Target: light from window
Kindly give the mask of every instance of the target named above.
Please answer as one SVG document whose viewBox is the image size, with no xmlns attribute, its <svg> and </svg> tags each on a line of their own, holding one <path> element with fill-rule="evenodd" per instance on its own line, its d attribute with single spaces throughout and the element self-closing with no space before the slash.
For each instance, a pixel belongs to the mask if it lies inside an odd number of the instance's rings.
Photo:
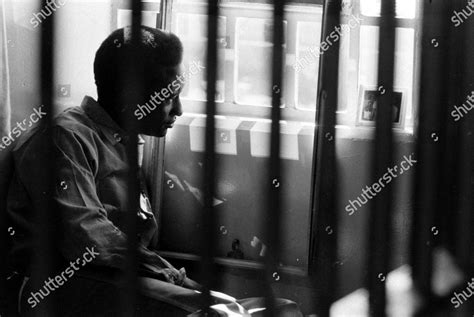
<svg viewBox="0 0 474 317">
<path fill-rule="evenodd" d="M 296 87 L 296 108 L 304 110 L 316 110 L 316 101 L 318 80 L 319 60 L 319 47 L 321 35 L 321 23 L 314 22 L 298 22 L 297 27 L 297 37 L 296 60 L 302 65 L 296 73 L 296 79 L 295 83 Z"/>
<path fill-rule="evenodd" d="M 183 59 L 183 63 L 184 69 L 189 69 L 194 62 L 206 66 L 207 36 L 207 16 L 203 15 L 179 13 L 176 17 L 176 22 L 173 26 L 173 31 L 179 36 L 183 43 L 184 48 Z M 227 45 L 226 40 L 226 17 L 219 17 L 218 22 L 219 26 L 218 43 L 219 43 L 218 56 L 218 67 L 216 91 L 216 101 L 220 102 L 224 101 L 224 91 L 225 87 L 224 80 L 224 49 Z M 188 78 L 181 94 L 182 98 L 188 99 L 205 101 L 207 84 L 206 75 L 206 71 L 201 72 Z"/>
<path fill-rule="evenodd" d="M 417 0 L 396 0 L 396 17 L 399 18 L 414 19 L 416 16 L 416 10 Z M 381 0 L 360 0 L 360 10 L 363 15 L 376 17 L 380 16 L 381 12 Z"/>
<path fill-rule="evenodd" d="M 272 40 L 273 36 L 273 29 L 272 20 L 255 18 L 237 18 L 236 23 L 236 39 L 235 60 L 236 70 L 235 103 L 242 104 L 260 106 L 271 106 L 272 95 L 271 93 L 272 73 L 271 66 L 273 46 Z"/>
</svg>

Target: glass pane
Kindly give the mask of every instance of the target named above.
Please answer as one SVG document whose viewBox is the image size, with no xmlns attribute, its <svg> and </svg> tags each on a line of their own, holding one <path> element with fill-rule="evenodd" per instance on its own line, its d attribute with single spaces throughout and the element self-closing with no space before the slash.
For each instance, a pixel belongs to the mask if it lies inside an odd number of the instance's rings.
<svg viewBox="0 0 474 317">
<path fill-rule="evenodd" d="M 117 10 L 117 27 L 120 28 L 131 25 L 132 21 L 132 11 L 127 9 L 121 9 Z M 157 26 L 157 17 L 159 13 L 158 11 L 142 11 L 142 22 L 141 24 L 149 27 L 156 28 Z"/>
<path fill-rule="evenodd" d="M 355 65 L 358 63 L 355 58 L 351 59 L 350 52 L 351 27 L 347 24 L 343 24 L 341 33 L 339 59 L 339 63 L 338 106 L 337 111 L 344 111 L 351 105 L 354 98 L 354 94 L 357 90 L 357 73 Z"/>
<path fill-rule="evenodd" d="M 321 27 L 321 23 L 307 22 L 299 22 L 297 28 L 297 42 L 295 72 L 296 76 L 295 85 L 296 89 L 296 105 L 297 109 L 314 111 L 316 107 L 317 92 L 320 55 L 324 52 L 320 49 Z M 347 108 L 351 89 L 356 90 L 356 84 L 354 81 L 356 74 L 351 66 L 355 64 L 350 59 L 350 26 L 343 24 L 338 39 L 340 47 L 339 60 L 339 98 L 338 111 L 343 111 Z"/>
<path fill-rule="evenodd" d="M 319 63 L 319 46 L 321 35 L 321 23 L 305 22 L 299 22 L 297 26 L 297 37 L 296 60 L 295 73 L 296 71 L 296 79 L 295 83 L 296 87 L 296 108 L 304 110 L 316 110 L 316 100 L 318 79 Z"/>
<path fill-rule="evenodd" d="M 177 13 L 173 27 L 173 31 L 179 36 L 183 43 L 184 48 L 183 61 L 183 65 L 186 71 L 196 64 L 206 65 L 207 37 L 207 17 L 204 15 Z M 226 41 L 226 17 L 219 17 L 218 22 L 219 26 L 218 43 L 219 43 L 218 58 L 218 66 L 216 100 L 220 102 L 224 101 L 224 64 Z M 205 70 L 196 74 L 188 76 L 186 84 L 181 94 L 182 98 L 196 100 L 206 101 L 206 91 L 207 83 Z"/>
<path fill-rule="evenodd" d="M 237 18 L 236 23 L 236 45 L 235 54 L 236 72 L 235 103 L 260 106 L 271 106 L 271 94 L 272 72 L 271 67 L 273 44 L 272 45 L 273 30 L 272 21 L 267 19 L 247 18 Z"/>
<path fill-rule="evenodd" d="M 417 0 L 396 0 L 396 17 L 401 18 L 414 19 L 416 16 L 416 10 Z M 380 16 L 381 10 L 381 0 L 361 0 L 360 4 L 361 14 L 368 16 L 373 16 L 375 17 Z"/>
<path fill-rule="evenodd" d="M 412 97 L 413 93 L 414 61 L 415 39 L 415 33 L 414 29 L 404 28 L 396 28 L 396 52 L 395 83 L 395 87 L 406 89 L 407 98 L 406 99 L 406 117 L 408 120 L 412 119 L 413 99 Z"/>
<path fill-rule="evenodd" d="M 362 85 L 377 85 L 378 54 L 379 38 L 379 28 L 376 26 L 361 26 L 360 31 L 360 47 L 359 70 L 359 83 Z"/>
</svg>

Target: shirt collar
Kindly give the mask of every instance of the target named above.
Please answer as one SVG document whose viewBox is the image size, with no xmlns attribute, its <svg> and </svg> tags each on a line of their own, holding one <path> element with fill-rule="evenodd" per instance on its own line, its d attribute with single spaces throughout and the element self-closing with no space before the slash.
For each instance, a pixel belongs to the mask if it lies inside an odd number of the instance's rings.
<svg viewBox="0 0 474 317">
<path fill-rule="evenodd" d="M 81 106 L 85 112 L 89 117 L 99 128 L 104 134 L 114 145 L 128 139 L 127 134 L 93 98 L 89 96 L 85 96 L 82 102 Z"/>
</svg>

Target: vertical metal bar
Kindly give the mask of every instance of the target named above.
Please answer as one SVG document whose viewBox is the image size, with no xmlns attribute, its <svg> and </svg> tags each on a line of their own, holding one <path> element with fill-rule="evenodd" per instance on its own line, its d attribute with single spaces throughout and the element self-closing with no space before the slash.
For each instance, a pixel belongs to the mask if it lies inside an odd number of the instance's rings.
<svg viewBox="0 0 474 317">
<path fill-rule="evenodd" d="M 7 200 L 9 181 L 12 175 L 13 166 L 12 165 L 11 153 L 4 150 L 0 151 L 0 254 L 5 255 L 0 260 L 0 307 L 6 307 L 7 291 L 6 282 L 8 271 L 8 261 L 7 256 L 11 239 L 7 223 L 8 219 L 7 214 Z M 1 98 L 4 109 L 1 110 L 3 117 L 0 123 L 0 132 L 2 136 L 7 135 L 10 130 L 11 108 L 9 93 L 10 89 L 9 80 L 8 53 L 8 49 L 4 49 L 0 57 L 0 63 L 3 64 L 3 73 L 1 74 L 0 85 L 2 85 L 2 94 Z M 0 37 L 3 37 L 2 46 L 0 49 L 7 48 L 6 42 L 8 34 L 6 25 L 9 25 L 11 17 L 7 16 L 11 5 L 4 0 L 0 0 L 0 16 L 5 23 L 5 28 L 0 25 Z"/>
<path fill-rule="evenodd" d="M 393 113 L 392 107 L 393 95 L 395 48 L 395 0 L 382 0 L 379 43 L 378 83 L 380 94 L 377 101 L 376 131 L 373 158 L 374 171 L 372 175 L 373 179 L 378 179 L 387 172 L 388 168 L 393 166 L 392 149 L 393 135 L 392 137 Z M 370 212 L 368 271 L 368 281 L 370 316 L 386 316 L 386 294 L 385 283 L 379 278 L 380 274 L 387 275 L 389 269 L 391 244 L 392 188 L 390 184 L 374 197 Z"/>
<path fill-rule="evenodd" d="M 137 122 L 125 115 L 123 121 L 125 125 L 125 129 L 128 133 L 129 138 L 125 143 L 129 168 L 128 177 L 128 184 L 129 188 L 126 206 L 124 233 L 127 235 L 127 255 L 125 271 L 125 287 L 121 295 L 122 311 L 124 316 L 129 316 L 134 315 L 135 308 L 137 301 L 138 280 L 137 282 L 138 270 L 137 249 L 138 245 L 137 232 L 137 220 L 136 213 L 139 207 L 138 159 L 138 151 L 137 149 L 138 137 L 135 131 Z M 134 83 L 133 85 L 129 84 L 121 91 L 128 90 L 120 96 L 120 104 L 131 102 L 135 102 L 141 99 L 144 94 L 144 62 L 141 38 L 141 24 L 142 4 L 141 0 L 130 0 L 132 9 L 131 42 L 131 49 L 127 55 L 123 66 L 120 70 L 120 83 Z"/>
<path fill-rule="evenodd" d="M 446 118 L 447 113 L 448 91 L 445 86 L 448 62 L 447 58 L 449 50 L 448 43 L 448 24 L 450 11 L 448 2 L 434 2 L 425 0 L 423 7 L 422 38 L 422 49 L 419 112 L 416 151 L 417 164 L 415 168 L 414 211 L 412 238 L 412 255 L 411 259 L 413 276 L 415 284 L 430 301 L 432 294 L 432 277 L 433 259 L 432 254 L 434 243 L 433 227 L 440 228 L 441 224 L 437 223 L 435 215 L 441 212 L 439 208 L 442 204 L 439 193 L 441 185 L 439 175 L 443 145 L 446 142 L 442 118 Z"/>
<path fill-rule="evenodd" d="M 472 274 L 474 264 L 473 255 L 473 234 L 472 227 L 474 223 L 474 217 L 472 213 L 474 200 L 472 195 L 474 180 L 473 170 L 474 166 L 473 158 L 474 154 L 474 116 L 472 112 L 474 105 L 474 61 L 472 57 L 474 50 L 474 19 L 463 20 L 451 21 L 457 23 L 462 22 L 451 27 L 450 38 L 451 42 L 449 47 L 454 51 L 449 58 L 456 57 L 451 63 L 450 73 L 451 77 L 444 82 L 450 83 L 452 103 L 449 103 L 449 120 L 453 120 L 453 124 L 458 133 L 449 139 L 449 145 L 455 144 L 449 150 L 454 152 L 456 156 L 454 163 L 457 183 L 453 195 L 457 201 L 450 215 L 455 220 L 449 219 L 452 226 L 448 227 L 452 233 L 452 246 L 455 250 L 456 260 L 468 277 Z M 449 3 L 454 6 L 446 12 L 462 12 L 466 7 L 466 1 L 456 0 Z M 474 310 L 474 304 L 470 301 L 460 307 L 459 315 L 466 316 L 471 315 Z M 444 169 L 452 171 L 452 169 L 444 165 Z M 462 117 L 455 117 L 461 113 Z M 443 187 L 447 186 L 442 182 Z M 439 43 L 441 48 L 443 43 Z"/>
<path fill-rule="evenodd" d="M 474 49 L 474 42 L 472 41 L 474 33 L 474 22 L 472 18 L 463 21 L 462 25 L 455 29 L 456 47 L 462 47 L 458 62 L 460 74 L 459 78 L 460 82 L 459 89 L 456 94 L 458 98 L 457 99 L 456 105 L 465 109 L 471 109 L 456 124 L 460 124 L 459 145 L 460 143 L 459 171 L 459 212 L 457 220 L 455 224 L 455 242 L 457 259 L 462 266 L 472 272 L 474 261 L 473 259 L 474 251 L 472 243 L 473 239 L 472 225 L 474 224 L 474 217 L 472 213 L 474 201 L 472 193 L 473 189 L 474 179 L 473 171 L 474 165 L 473 161 L 474 151 L 474 113 L 471 113 L 474 102 L 474 62 L 472 56 Z M 465 1 L 457 1 L 456 5 L 457 13 L 466 7 Z"/>
<path fill-rule="evenodd" d="M 11 24 L 11 18 L 6 12 L 12 12 L 10 3 L 4 0 L 0 0 L 0 15 L 5 27 L 0 26 L 0 37 L 3 38 L 0 49 L 4 51 L 0 56 L 0 63 L 3 64 L 3 71 L 0 75 L 1 76 L 0 83 L 3 96 L 0 97 L 1 103 L 5 109 L 0 110 L 2 113 L 2 118 L 0 124 L 0 132 L 2 136 L 8 134 L 11 128 L 10 123 L 11 118 L 10 87 L 9 73 L 8 52 L 7 44 L 8 36 L 7 25 Z M 8 219 L 6 210 L 9 181 L 12 175 L 12 167 L 11 153 L 4 150 L 0 151 L 0 254 L 7 255 L 9 248 L 10 235 L 7 223 Z M 0 258 L 0 307 L 4 307 L 7 303 L 2 301 L 7 298 L 6 278 L 8 273 L 8 263 L 7 256 Z"/>
<path fill-rule="evenodd" d="M 274 298 L 271 284 L 274 279 L 274 274 L 277 274 L 278 262 L 280 258 L 280 233 L 282 229 L 281 222 L 281 207 L 282 199 L 281 190 L 282 186 L 279 184 L 284 184 L 282 177 L 283 176 L 280 155 L 280 134 L 281 106 L 283 86 L 283 59 L 284 31 L 284 16 L 285 0 L 275 0 L 273 14 L 273 44 L 272 67 L 272 97 L 271 120 L 270 151 L 270 163 L 267 173 L 267 184 L 268 188 L 267 197 L 267 207 L 265 211 L 263 225 L 265 240 L 268 244 L 268 253 L 267 251 L 264 258 L 265 264 L 265 283 L 264 287 L 266 308 L 265 313 L 266 316 L 276 316 Z"/>
<path fill-rule="evenodd" d="M 337 236 L 338 238 L 336 203 L 336 186 L 337 172 L 335 163 L 336 121 L 336 113 L 338 102 L 338 86 L 340 41 L 336 41 L 320 58 L 318 93 L 314 147 L 313 175 L 312 214 L 311 226 L 312 230 L 310 245 L 310 264 L 309 269 L 314 287 L 317 291 L 317 316 L 329 317 L 330 307 L 334 298 L 334 294 L 337 283 L 337 277 L 334 270 L 334 264 L 337 254 Z M 321 39 L 326 39 L 340 27 L 341 0 L 325 0 L 324 7 L 322 34 Z"/>
<path fill-rule="evenodd" d="M 209 0 L 208 5 L 208 21 L 207 28 L 208 36 L 206 64 L 207 92 L 206 124 L 205 139 L 204 178 L 203 177 L 204 199 L 204 204 L 202 217 L 203 223 L 203 229 L 202 260 L 201 275 L 204 288 L 202 304 L 202 311 L 208 312 L 212 302 L 209 290 L 213 288 L 215 284 L 214 263 L 214 255 L 216 243 L 216 237 L 215 233 L 217 221 L 213 206 L 213 200 L 216 191 L 217 163 L 215 152 L 215 125 L 216 105 L 215 101 L 218 60 L 217 49 L 218 23 L 219 9 L 218 0 Z"/>
<path fill-rule="evenodd" d="M 151 244 L 155 249 L 159 249 L 159 238 L 161 230 L 161 215 L 163 195 L 164 173 L 164 162 L 166 138 L 147 137 L 146 140 L 144 152 L 144 170 L 149 176 L 151 180 L 150 186 L 154 189 L 151 193 L 152 209 L 154 210 L 158 225 L 157 232 L 152 240 Z M 172 0 L 161 0 L 160 7 L 160 11 L 157 17 L 156 28 L 163 30 L 171 30 Z"/>
<path fill-rule="evenodd" d="M 38 238 L 36 242 L 35 249 L 37 253 L 33 255 L 33 264 L 31 270 L 31 281 L 33 289 L 40 289 L 47 277 L 54 271 L 55 261 L 51 256 L 54 245 L 54 238 L 52 234 L 50 225 L 54 214 L 52 196 L 54 192 L 55 182 L 55 163 L 53 158 L 46 161 L 45 171 L 48 176 L 44 179 L 40 180 L 42 188 L 47 188 L 48 190 L 43 200 L 37 204 L 35 212 L 36 220 L 38 224 Z M 41 28 L 40 61 L 40 89 L 41 103 L 46 114 L 45 119 L 40 122 L 45 127 L 45 139 L 48 144 L 44 144 L 47 155 L 53 156 L 52 128 L 54 109 L 53 91 L 54 75 L 54 51 L 55 47 L 54 38 L 54 33 L 55 19 L 54 14 L 43 21 Z M 53 296 L 34 309 L 33 315 L 43 316 L 53 316 L 58 315 L 54 303 L 56 297 Z M 48 0 L 43 0 L 40 5 L 45 8 L 48 4 Z"/>
<path fill-rule="evenodd" d="M 441 181 L 443 189 L 447 191 L 446 206 L 443 205 L 443 216 L 441 220 L 442 226 L 440 232 L 442 234 L 446 233 L 446 245 L 449 246 L 451 251 L 456 255 L 464 239 L 456 240 L 461 233 L 457 231 L 458 223 L 464 223 L 465 219 L 460 219 L 460 204 L 459 197 L 464 197 L 463 186 L 459 186 L 459 182 L 465 175 L 464 170 L 470 170 L 468 165 L 465 167 L 463 162 L 472 152 L 468 153 L 466 148 L 462 149 L 463 138 L 461 134 L 462 127 L 460 122 L 454 120 L 450 113 L 446 118 L 447 125 L 443 153 L 443 166 L 450 166 L 450 168 L 444 168 L 443 174 L 446 175 Z M 448 67 L 449 75 L 446 82 L 453 83 L 462 83 L 464 78 L 464 63 L 460 63 L 464 57 L 464 50 L 456 49 L 450 49 L 448 59 L 449 63 Z M 464 102 L 465 96 L 462 85 L 448 85 L 448 104 L 447 111 L 454 111 L 454 105 L 458 106 Z M 467 26 L 464 24 L 459 28 L 451 28 L 449 43 L 449 48 L 456 48 L 463 40 L 463 29 Z M 450 12 L 457 10 L 465 5 L 464 1 L 460 0 L 454 0 L 451 4 Z M 464 161 L 469 165 L 471 160 L 468 159 Z"/>
</svg>

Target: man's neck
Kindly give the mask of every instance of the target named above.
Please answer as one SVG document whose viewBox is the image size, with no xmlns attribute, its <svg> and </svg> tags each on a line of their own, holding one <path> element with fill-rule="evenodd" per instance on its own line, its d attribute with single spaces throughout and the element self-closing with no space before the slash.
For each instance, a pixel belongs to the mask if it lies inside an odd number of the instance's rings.
<svg viewBox="0 0 474 317">
<path fill-rule="evenodd" d="M 105 110 L 110 117 L 119 127 L 125 131 L 127 131 L 126 126 L 127 128 L 126 119 L 126 113 L 122 112 L 120 112 L 120 107 L 114 106 L 114 103 L 112 102 L 105 101 L 99 98 L 98 102 L 101 107 Z"/>
</svg>

